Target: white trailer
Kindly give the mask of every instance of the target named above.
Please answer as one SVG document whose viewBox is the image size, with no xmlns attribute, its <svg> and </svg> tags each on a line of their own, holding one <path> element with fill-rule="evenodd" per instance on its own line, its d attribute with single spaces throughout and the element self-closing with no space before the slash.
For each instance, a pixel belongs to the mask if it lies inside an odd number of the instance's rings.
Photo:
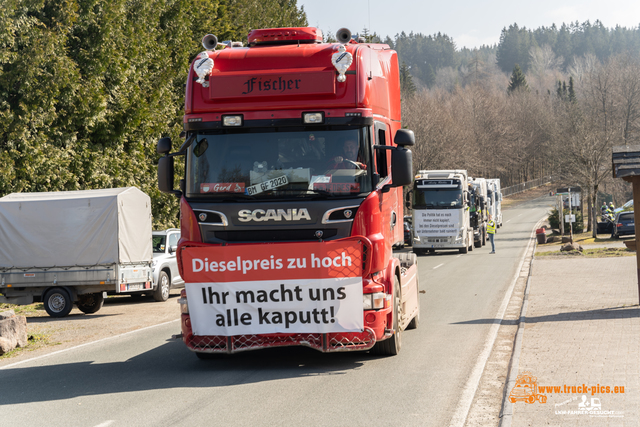
<svg viewBox="0 0 640 427">
<path fill-rule="evenodd" d="M 476 244 L 476 247 L 480 247 L 486 244 L 488 237 L 487 228 L 488 218 L 491 208 L 491 202 L 488 193 L 488 186 L 486 178 L 474 178 L 470 177 L 469 181 L 475 191 L 476 197 L 479 197 L 477 214 L 474 222 L 474 240 Z"/>
<path fill-rule="evenodd" d="M 417 254 L 439 250 L 458 249 L 461 254 L 473 249 L 473 230 L 470 225 L 469 210 L 468 180 L 466 170 L 440 170 L 426 171 L 418 171 L 415 178 L 413 192 L 413 251 Z"/>
<path fill-rule="evenodd" d="M 488 189 L 489 193 L 488 195 L 490 200 L 491 206 L 491 214 L 495 222 L 497 227 L 501 227 L 503 222 L 502 217 L 501 207 L 502 195 L 501 190 L 500 179 L 487 179 Z"/>
<path fill-rule="evenodd" d="M 105 293 L 153 292 L 152 269 L 152 223 L 150 198 L 136 187 L 125 188 L 45 193 L 13 193 L 0 199 L 0 302 L 22 305 L 42 301 L 48 314 L 53 317 L 64 317 L 70 312 L 74 303 L 85 313 L 96 313 L 102 306 Z"/>
</svg>

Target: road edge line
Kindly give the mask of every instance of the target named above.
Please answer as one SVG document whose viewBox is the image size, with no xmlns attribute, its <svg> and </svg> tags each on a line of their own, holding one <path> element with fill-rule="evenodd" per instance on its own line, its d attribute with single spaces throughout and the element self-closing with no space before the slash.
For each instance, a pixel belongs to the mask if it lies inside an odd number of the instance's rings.
<svg viewBox="0 0 640 427">
<path fill-rule="evenodd" d="M 515 385 L 515 381 L 517 377 L 519 368 L 519 362 L 521 351 L 525 324 L 526 314 L 528 306 L 528 299 L 530 288 L 532 272 L 536 243 L 532 252 L 529 262 L 529 267 L 527 281 L 524 293 L 518 324 L 518 329 L 514 341 L 512 353 L 507 371 L 507 376 L 504 387 L 501 408 L 499 415 L 500 421 L 498 427 L 510 427 L 512 422 L 513 410 L 513 404 L 507 398 L 509 391 Z M 547 218 L 545 217 L 536 224 L 536 228 Z"/>
<path fill-rule="evenodd" d="M 545 213 L 545 216 L 535 224 L 530 235 L 528 244 L 521 259 L 511 284 L 505 295 L 496 315 L 495 320 L 491 327 L 483 348 L 465 385 L 461 394 L 461 398 L 451 419 L 450 423 L 450 427 L 463 427 L 466 422 L 471 407 L 487 362 L 489 358 L 505 313 L 517 281 L 520 275 L 531 246 L 535 243 L 535 231 L 537 226 L 549 215 Z M 530 255 L 533 256 L 533 251 Z"/>
</svg>

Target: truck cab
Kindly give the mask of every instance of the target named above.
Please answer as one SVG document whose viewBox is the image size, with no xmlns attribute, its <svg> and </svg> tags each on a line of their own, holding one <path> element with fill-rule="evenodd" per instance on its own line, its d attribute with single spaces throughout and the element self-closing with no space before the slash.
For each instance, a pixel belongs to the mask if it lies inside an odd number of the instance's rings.
<svg viewBox="0 0 640 427">
<path fill-rule="evenodd" d="M 400 128 L 400 90 L 397 54 L 386 45 L 355 43 L 346 29 L 336 34 L 341 43 L 323 43 L 321 31 L 313 27 L 252 30 L 246 47 L 219 46 L 215 37 L 208 34 L 202 42 L 206 49 L 192 62 L 186 87 L 184 141 L 178 151 L 171 154 L 172 142 L 166 137 L 158 142 L 158 152 L 163 155 L 158 164 L 159 189 L 180 197 L 181 235 L 177 253 L 178 265 L 186 286 L 181 299 L 183 311 L 183 341 L 200 356 L 217 352 L 234 352 L 281 345 L 305 345 L 322 351 L 377 350 L 387 355 L 399 352 L 401 332 L 419 315 L 415 259 L 392 251 L 404 243 L 402 187 L 412 181 L 410 146 L 414 144 L 414 133 Z M 275 300 L 267 296 L 264 310 L 237 301 L 255 297 L 253 282 L 261 282 L 259 295 L 280 295 L 282 301 L 293 294 L 298 303 L 281 310 Z M 310 295 L 317 291 L 329 298 L 345 295 L 339 305 L 318 302 L 304 308 L 306 291 Z M 185 171 L 178 190 L 173 187 L 173 158 L 184 157 Z M 336 316 L 305 324 L 299 320 L 316 309 Z M 280 318 L 265 318 L 264 313 L 279 313 Z M 235 301 L 225 299 L 224 292 L 237 297 Z M 355 284 L 341 289 L 340 282 Z M 296 314 L 296 324 L 286 322 Z M 225 257 L 238 251 L 234 259 Z"/>
<path fill-rule="evenodd" d="M 431 171 L 421 170 L 415 177 L 412 196 L 413 204 L 413 225 L 414 229 L 413 244 L 413 250 L 415 254 L 433 253 L 437 250 L 444 250 L 457 249 L 461 254 L 473 249 L 473 231 L 470 225 L 468 181 L 466 170 L 437 170 Z"/>
</svg>

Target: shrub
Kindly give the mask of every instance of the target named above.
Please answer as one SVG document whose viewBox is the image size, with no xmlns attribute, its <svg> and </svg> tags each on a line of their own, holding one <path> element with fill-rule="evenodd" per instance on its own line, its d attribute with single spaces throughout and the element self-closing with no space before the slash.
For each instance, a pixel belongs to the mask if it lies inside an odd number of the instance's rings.
<svg viewBox="0 0 640 427">
<path fill-rule="evenodd" d="M 575 211 L 576 221 L 573 225 L 573 233 L 582 233 L 584 230 L 584 223 L 582 214 L 578 211 Z M 555 208 L 551 210 L 548 218 L 549 224 L 552 229 L 560 229 L 559 221 L 558 216 L 558 209 Z M 565 232 L 569 229 L 570 225 L 568 222 L 564 222 L 564 226 Z M 568 209 L 563 209 L 563 218 L 570 213 Z"/>
</svg>

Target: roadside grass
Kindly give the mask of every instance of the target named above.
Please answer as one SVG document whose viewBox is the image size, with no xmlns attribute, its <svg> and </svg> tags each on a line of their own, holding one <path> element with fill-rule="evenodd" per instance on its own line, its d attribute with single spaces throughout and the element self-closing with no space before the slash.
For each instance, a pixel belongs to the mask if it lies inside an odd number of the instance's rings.
<svg viewBox="0 0 640 427">
<path fill-rule="evenodd" d="M 635 256 L 636 252 L 625 248 L 595 248 L 591 249 L 586 249 L 582 252 L 576 250 L 563 252 L 559 250 L 551 251 L 542 251 L 534 253 L 536 258 L 541 257 L 559 258 L 564 257 L 575 257 L 598 258 L 612 257 L 631 256 Z"/>
<path fill-rule="evenodd" d="M 579 233 L 573 233 L 573 242 L 586 245 L 591 244 L 606 243 L 623 242 L 626 240 L 631 240 L 635 239 L 635 236 L 624 237 L 617 239 L 612 239 L 609 234 L 599 234 L 594 238 L 591 231 L 587 232 Z M 559 232 L 553 229 L 553 233 L 547 234 L 547 238 L 551 237 L 555 237 L 559 241 L 545 243 L 544 246 L 558 246 L 566 244 L 561 242 L 561 236 Z M 569 237 L 566 234 L 565 237 Z"/>
<path fill-rule="evenodd" d="M 17 305 L 2 303 L 0 303 L 0 311 L 13 310 L 16 315 L 22 315 L 26 317 L 39 317 L 46 316 L 47 314 L 42 303 L 36 303 L 28 305 Z"/>
</svg>

